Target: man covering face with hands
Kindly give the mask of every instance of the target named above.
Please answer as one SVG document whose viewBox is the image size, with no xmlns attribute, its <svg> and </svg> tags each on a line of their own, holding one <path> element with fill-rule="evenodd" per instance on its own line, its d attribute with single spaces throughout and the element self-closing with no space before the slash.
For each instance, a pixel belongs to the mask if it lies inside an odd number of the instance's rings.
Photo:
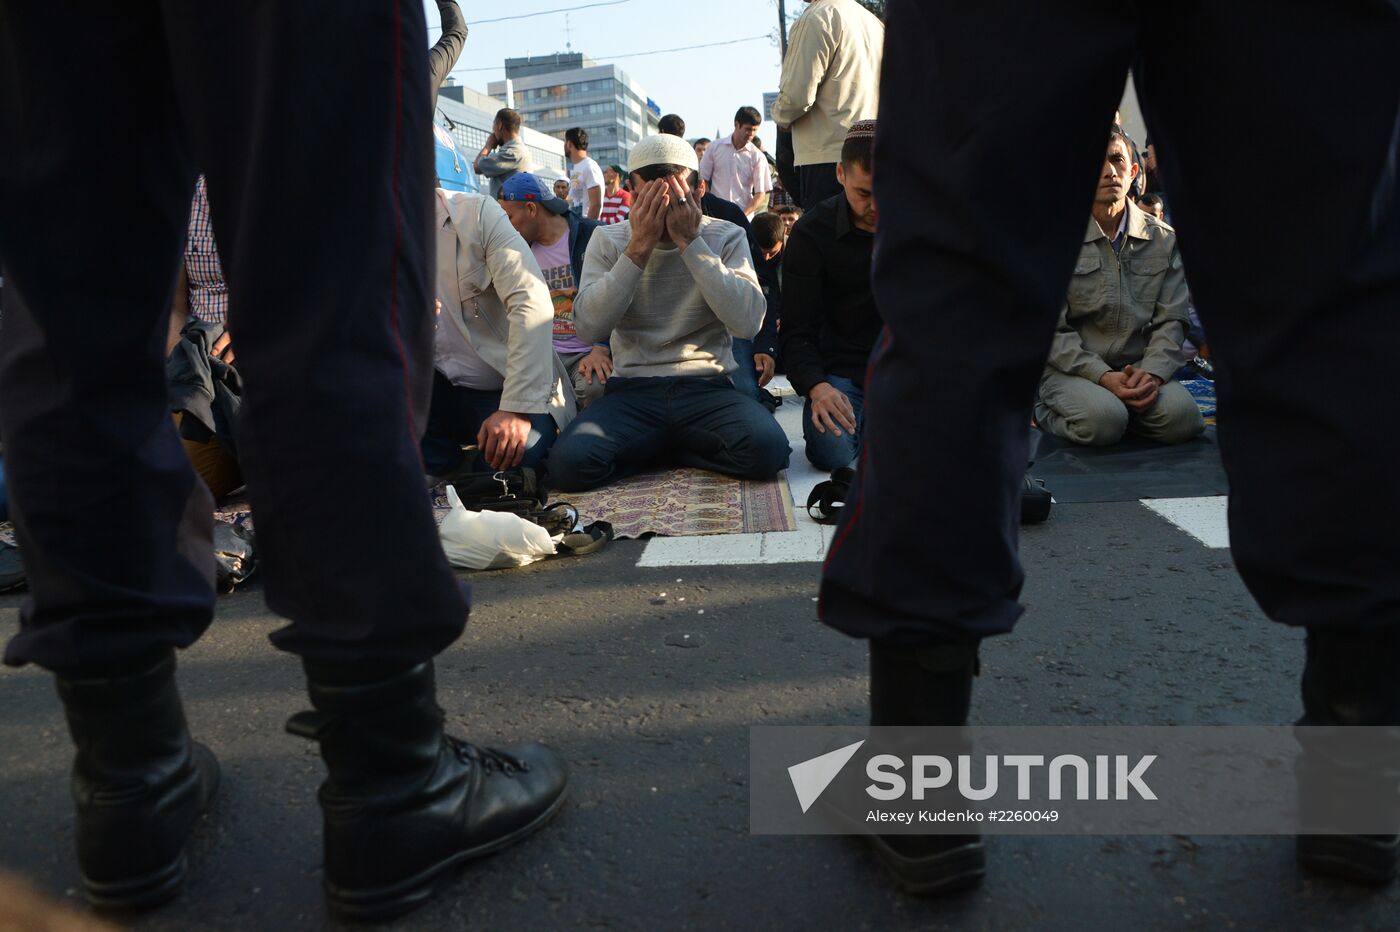
<svg viewBox="0 0 1400 932">
<path fill-rule="evenodd" d="M 593 488 L 651 465 L 681 464 L 748 478 L 770 478 L 787 465 L 790 450 L 785 435 L 759 401 L 736 390 L 730 376 L 734 371 L 733 338 L 751 339 L 760 329 L 766 306 L 742 228 L 704 216 L 688 181 L 698 164 L 692 147 L 679 137 L 662 135 L 645 138 L 633 151 L 628 166 L 635 193 L 629 220 L 597 229 L 587 250 L 573 317 L 580 338 L 593 342 L 611 338 L 614 369 L 603 396 L 567 427 L 551 452 L 550 466 L 554 484 L 567 492 Z"/>
</svg>

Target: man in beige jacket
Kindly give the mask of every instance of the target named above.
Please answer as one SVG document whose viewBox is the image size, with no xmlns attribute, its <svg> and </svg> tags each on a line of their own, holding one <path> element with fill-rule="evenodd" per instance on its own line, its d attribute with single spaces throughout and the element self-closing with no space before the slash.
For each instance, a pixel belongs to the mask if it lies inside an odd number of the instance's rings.
<svg viewBox="0 0 1400 932">
<path fill-rule="evenodd" d="M 566 375 L 552 345 L 554 311 L 550 294 L 534 256 L 496 200 L 477 194 L 438 190 L 436 205 L 437 257 L 437 296 L 442 305 L 435 340 L 433 393 L 427 428 L 420 445 L 426 471 L 434 481 L 457 473 L 464 463 L 463 444 L 477 443 L 486 466 L 497 470 L 523 466 L 539 470 L 558 433 L 576 413 L 572 389 L 565 391 Z"/>
<path fill-rule="evenodd" d="M 1118 442 L 1127 431 L 1167 444 L 1196 438 L 1204 429 L 1203 417 L 1189 392 L 1172 377 L 1184 363 L 1183 345 L 1188 321 L 1188 291 L 1173 229 L 1140 209 L 1126 197 L 1139 173 L 1124 135 L 1114 131 L 1110 137 L 1092 214 L 1040 387 L 1035 414 L 1040 425 L 1054 435 L 1082 445 L 1108 445 Z"/>
<path fill-rule="evenodd" d="M 781 73 L 779 93 L 770 113 L 780 129 L 790 130 L 800 182 L 799 200 L 804 210 L 843 191 L 835 176 L 847 130 L 858 121 L 876 118 L 884 36 L 882 21 L 854 0 L 812 0 L 793 27 Z"/>
</svg>

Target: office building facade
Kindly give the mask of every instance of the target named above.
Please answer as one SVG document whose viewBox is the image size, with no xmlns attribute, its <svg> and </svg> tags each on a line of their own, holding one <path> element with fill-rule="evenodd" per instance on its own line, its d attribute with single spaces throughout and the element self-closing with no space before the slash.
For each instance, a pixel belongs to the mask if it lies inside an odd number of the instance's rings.
<svg viewBox="0 0 1400 932">
<path fill-rule="evenodd" d="M 488 92 L 498 98 L 512 99 L 528 127 L 562 140 L 565 131 L 575 126 L 583 127 L 590 136 L 590 155 L 602 165 L 625 164 L 631 150 L 643 136 L 655 134 L 661 110 L 635 81 L 615 65 L 598 65 L 579 52 L 505 60 L 506 80 L 489 83 Z"/>
</svg>

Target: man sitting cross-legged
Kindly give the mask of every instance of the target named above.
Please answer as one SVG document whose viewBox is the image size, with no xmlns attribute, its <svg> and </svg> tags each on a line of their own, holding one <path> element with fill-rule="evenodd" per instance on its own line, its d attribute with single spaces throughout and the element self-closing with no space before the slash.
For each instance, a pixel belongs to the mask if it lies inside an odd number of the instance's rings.
<svg viewBox="0 0 1400 932">
<path fill-rule="evenodd" d="M 766 307 L 742 228 L 703 217 L 688 181 L 697 164 L 693 148 L 681 138 L 662 134 L 645 138 L 632 151 L 628 168 L 636 192 L 629 221 L 596 229 L 587 252 L 573 316 L 580 338 L 594 342 L 611 336 L 614 370 L 603 395 L 566 428 L 551 452 L 551 476 L 556 487 L 570 492 L 594 488 L 653 464 L 681 464 L 748 478 L 770 478 L 787 466 L 790 450 L 783 431 L 760 402 L 734 389 L 732 338 L 751 339 L 759 330 Z"/>
<path fill-rule="evenodd" d="M 442 307 L 437 323 L 431 408 L 421 451 L 430 484 L 458 475 L 464 466 L 463 444 L 477 443 L 485 466 L 499 470 L 523 466 L 538 470 L 557 433 L 575 414 L 574 392 L 564 390 L 568 376 L 552 346 L 553 304 L 537 261 L 497 201 L 480 194 L 436 191 L 437 291 Z"/>
<path fill-rule="evenodd" d="M 1078 444 L 1100 446 L 1116 444 L 1127 431 L 1164 443 L 1180 443 L 1198 436 L 1204 429 L 1203 417 L 1189 392 L 1172 376 L 1185 362 L 1183 347 L 1188 321 L 1189 296 L 1174 231 L 1133 204 L 1127 197 L 1139 173 L 1126 138 L 1115 130 L 1110 138 L 1091 217 L 1040 387 L 1035 412 L 1038 423 L 1052 434 Z"/>
</svg>

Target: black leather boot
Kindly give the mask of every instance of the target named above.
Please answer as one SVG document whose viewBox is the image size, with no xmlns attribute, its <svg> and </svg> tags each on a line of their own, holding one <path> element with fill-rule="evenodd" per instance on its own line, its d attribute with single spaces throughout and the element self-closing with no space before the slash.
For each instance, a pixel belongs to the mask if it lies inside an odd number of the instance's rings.
<svg viewBox="0 0 1400 932">
<path fill-rule="evenodd" d="M 75 803 L 77 855 L 86 899 L 101 909 L 136 910 L 160 905 L 178 895 L 187 871 L 185 849 L 196 822 L 206 810 L 219 782 L 219 767 L 211 751 L 190 739 L 176 683 L 174 651 L 166 651 L 155 661 L 134 672 L 93 678 L 57 677 L 57 687 L 77 751 L 72 771 L 72 791 Z"/>
<path fill-rule="evenodd" d="M 977 642 L 953 643 L 919 648 L 897 647 L 870 641 L 871 726 L 965 726 L 970 709 L 973 678 L 978 671 Z M 960 835 L 869 835 L 877 856 L 905 891 L 917 895 L 943 895 L 979 885 L 985 873 L 985 849 L 979 834 Z"/>
<path fill-rule="evenodd" d="M 568 782 L 567 768 L 556 751 L 537 743 L 497 750 L 478 747 L 444 734 L 443 713 L 436 702 L 432 662 L 412 666 L 348 665 L 304 660 L 310 698 L 317 711 L 298 714 L 287 723 L 289 732 L 317 740 L 329 774 L 318 793 L 324 816 L 325 885 L 331 908 L 349 919 L 381 919 L 407 912 L 428 901 L 458 865 L 509 846 L 540 828 L 561 808 Z"/>
<path fill-rule="evenodd" d="M 1305 714 L 1297 724 L 1308 726 L 1400 726 L 1400 627 L 1377 631 L 1360 631 L 1319 626 L 1308 629 L 1302 691 Z M 1301 741 L 1304 748 L 1296 767 L 1304 826 L 1312 819 L 1326 819 L 1320 809 L 1340 795 L 1353 799 L 1380 799 L 1393 811 L 1376 814 L 1378 822 L 1397 825 L 1400 781 L 1400 728 L 1392 728 L 1389 741 L 1382 737 L 1365 749 L 1361 758 L 1354 747 L 1338 748 L 1325 733 Z M 1313 871 L 1361 883 L 1386 884 L 1395 878 L 1400 857 L 1400 834 L 1299 834 L 1296 855 L 1301 866 Z M 1309 791 L 1309 784 L 1328 787 L 1326 792 Z"/>
</svg>

